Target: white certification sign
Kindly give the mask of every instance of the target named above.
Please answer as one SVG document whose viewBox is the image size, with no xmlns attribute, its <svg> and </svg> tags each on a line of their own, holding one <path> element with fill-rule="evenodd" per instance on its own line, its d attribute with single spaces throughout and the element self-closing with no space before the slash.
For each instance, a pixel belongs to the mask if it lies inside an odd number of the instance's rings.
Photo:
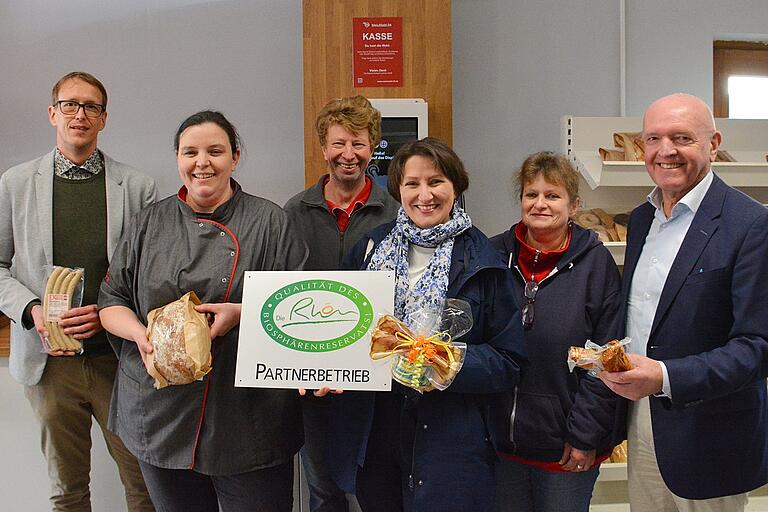
<svg viewBox="0 0 768 512">
<path fill-rule="evenodd" d="M 333 389 L 382 391 L 391 389 L 390 361 L 372 361 L 369 356 L 371 330 L 380 315 L 393 313 L 394 273 L 386 271 L 282 271 L 278 272 L 245 272 L 235 383 L 239 387 L 294 388 L 302 387 L 312 389 L 327 386 Z"/>
</svg>

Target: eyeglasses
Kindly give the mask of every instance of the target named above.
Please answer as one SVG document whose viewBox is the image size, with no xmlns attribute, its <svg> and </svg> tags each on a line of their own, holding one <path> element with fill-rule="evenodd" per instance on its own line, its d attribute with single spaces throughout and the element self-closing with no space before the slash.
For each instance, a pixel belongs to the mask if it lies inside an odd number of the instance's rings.
<svg viewBox="0 0 768 512">
<path fill-rule="evenodd" d="M 538 290 L 539 284 L 535 279 L 533 279 L 525 283 L 524 296 L 526 300 L 522 308 L 521 313 L 523 326 L 526 328 L 531 328 L 534 321 L 534 308 L 535 298 Z"/>
<path fill-rule="evenodd" d="M 79 110 L 82 107 L 86 116 L 92 118 L 98 118 L 104 113 L 105 108 L 102 104 L 88 103 L 81 103 L 71 100 L 58 100 L 55 104 L 64 115 L 76 115 Z"/>
</svg>

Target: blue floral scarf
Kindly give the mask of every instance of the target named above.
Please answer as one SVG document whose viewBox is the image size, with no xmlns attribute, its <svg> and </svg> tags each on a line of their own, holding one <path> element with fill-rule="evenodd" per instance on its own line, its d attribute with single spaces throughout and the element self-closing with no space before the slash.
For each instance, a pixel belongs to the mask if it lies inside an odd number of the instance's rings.
<svg viewBox="0 0 768 512">
<path fill-rule="evenodd" d="M 425 229 L 418 228 L 407 216 L 403 208 L 399 209 L 395 226 L 375 250 L 368 265 L 367 270 L 390 270 L 395 272 L 395 307 L 394 316 L 402 320 L 408 325 L 413 327 L 413 316 L 421 310 L 426 310 L 441 313 L 446 296 L 451 259 L 455 237 L 472 227 L 470 218 L 459 205 L 454 205 L 451 217 L 447 222 Z M 408 266 L 408 252 L 409 244 L 436 249 L 428 262 L 426 271 L 409 291 Z"/>
</svg>

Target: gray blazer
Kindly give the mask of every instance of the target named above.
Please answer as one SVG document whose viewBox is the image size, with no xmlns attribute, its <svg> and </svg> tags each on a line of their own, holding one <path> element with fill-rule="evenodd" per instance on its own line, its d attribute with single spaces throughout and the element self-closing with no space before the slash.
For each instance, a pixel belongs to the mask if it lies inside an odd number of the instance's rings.
<svg viewBox="0 0 768 512">
<path fill-rule="evenodd" d="M 52 265 L 52 223 L 53 151 L 43 156 L 11 168 L 0 176 L 0 308 L 11 320 L 11 349 L 9 367 L 11 375 L 23 385 L 36 385 L 41 378 L 48 356 L 43 352 L 38 334 L 34 329 L 25 329 L 22 323 L 22 313 L 31 300 L 40 298 L 44 290 L 44 265 Z M 131 216 L 155 201 L 157 192 L 153 179 L 105 155 L 107 218 L 107 253 L 110 257 Z"/>
</svg>

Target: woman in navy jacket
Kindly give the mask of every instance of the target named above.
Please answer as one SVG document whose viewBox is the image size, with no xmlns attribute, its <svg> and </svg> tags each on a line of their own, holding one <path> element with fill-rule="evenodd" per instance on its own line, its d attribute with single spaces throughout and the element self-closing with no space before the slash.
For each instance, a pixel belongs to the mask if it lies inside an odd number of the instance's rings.
<svg viewBox="0 0 768 512">
<path fill-rule="evenodd" d="M 362 239 L 352 250 L 346 268 L 394 270 L 396 277 L 395 316 L 407 320 L 423 304 L 441 305 L 445 298 L 459 298 L 471 304 L 474 328 L 458 340 L 468 345 L 463 366 L 447 390 L 420 393 L 393 382 L 392 392 L 348 392 L 333 398 L 335 410 L 329 449 L 329 464 L 340 487 L 356 494 L 363 511 L 454 511 L 493 510 L 496 431 L 492 428 L 489 409 L 491 401 L 500 394 L 512 390 L 518 382 L 524 356 L 521 324 L 507 270 L 493 247 L 454 200 L 468 187 L 468 177 L 458 156 L 442 142 L 429 138 L 403 145 L 390 164 L 388 190 L 403 203 L 395 222 L 381 226 Z"/>
<path fill-rule="evenodd" d="M 623 439 L 623 425 L 616 421 L 620 401 L 599 380 L 578 369 L 571 374 L 566 363 L 569 345 L 582 346 L 588 340 L 601 344 L 615 338 L 620 304 L 620 277 L 612 257 L 593 232 L 573 224 L 570 219 L 578 207 L 578 175 L 564 155 L 543 152 L 528 156 L 516 176 L 521 199 L 521 222 L 491 240 L 506 260 L 513 276 L 516 296 L 520 302 L 527 350 L 530 364 L 517 388 L 494 413 L 507 429 L 501 448 L 502 461 L 499 467 L 499 509 L 521 511 L 587 511 L 600 462 L 609 456 L 614 445 Z"/>
</svg>

